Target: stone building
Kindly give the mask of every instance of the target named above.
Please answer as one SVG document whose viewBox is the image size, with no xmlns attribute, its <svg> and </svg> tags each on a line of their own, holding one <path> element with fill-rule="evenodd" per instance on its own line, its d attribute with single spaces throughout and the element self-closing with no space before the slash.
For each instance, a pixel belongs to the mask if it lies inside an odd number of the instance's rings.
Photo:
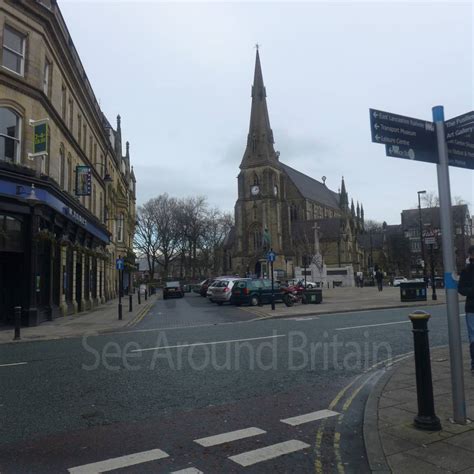
<svg viewBox="0 0 474 474">
<path fill-rule="evenodd" d="M 131 168 L 128 142 L 123 157 L 120 117 L 115 130 L 102 113 L 58 6 L 55 0 L 0 0 L 0 40 L 2 45 L 0 59 L 0 323 L 11 321 L 14 306 L 22 306 L 24 322 L 31 325 L 63 315 L 85 310 L 104 302 L 117 294 L 119 282 L 114 260 L 120 255 L 127 257 L 130 262 L 135 219 L 135 177 Z M 78 196 L 79 190 L 85 191 L 86 195 Z"/>
<path fill-rule="evenodd" d="M 325 180 L 320 182 L 281 162 L 279 152 L 274 149 L 274 138 L 270 123 L 259 53 L 257 49 L 254 75 L 250 121 L 248 137 L 238 176 L 238 197 L 235 207 L 235 226 L 226 240 L 226 256 L 224 271 L 241 274 L 269 275 L 265 256 L 271 248 L 277 255 L 274 268 L 282 278 L 294 275 L 295 268 L 303 265 L 304 261 L 317 253 L 319 240 L 319 252 L 327 265 L 352 264 L 356 269 L 359 265 L 359 254 L 356 236 L 363 226 L 363 210 L 358 206 L 357 214 L 352 203 L 351 207 L 343 178 L 338 193 L 326 187 Z"/>
</svg>

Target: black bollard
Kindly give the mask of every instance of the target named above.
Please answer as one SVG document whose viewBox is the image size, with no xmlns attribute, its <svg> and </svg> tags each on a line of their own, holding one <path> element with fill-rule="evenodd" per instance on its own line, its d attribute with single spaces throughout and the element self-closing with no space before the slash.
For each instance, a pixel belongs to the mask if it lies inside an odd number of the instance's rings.
<svg viewBox="0 0 474 474">
<path fill-rule="evenodd" d="M 20 334 L 21 322 L 21 317 L 22 307 L 20 306 L 15 306 L 14 309 L 14 340 L 20 340 L 21 338 Z"/>
<path fill-rule="evenodd" d="M 118 319 L 121 320 L 122 320 L 122 305 L 121 300 L 118 305 Z"/>
<path fill-rule="evenodd" d="M 414 345 L 415 359 L 417 394 L 418 408 L 418 414 L 414 419 L 414 424 L 416 428 L 429 431 L 438 431 L 442 429 L 439 418 L 435 414 L 430 355 L 428 332 L 427 324 L 430 317 L 429 313 L 422 311 L 415 311 L 408 316 L 413 324 Z"/>
<path fill-rule="evenodd" d="M 131 293 L 129 296 L 129 312 L 132 312 L 133 308 L 132 295 Z"/>
<path fill-rule="evenodd" d="M 145 302 L 147 300 L 148 292 L 146 288 L 145 291 Z"/>
<path fill-rule="evenodd" d="M 141 304 L 141 293 L 140 289 L 138 289 L 137 294 L 138 300 L 138 304 Z"/>
</svg>

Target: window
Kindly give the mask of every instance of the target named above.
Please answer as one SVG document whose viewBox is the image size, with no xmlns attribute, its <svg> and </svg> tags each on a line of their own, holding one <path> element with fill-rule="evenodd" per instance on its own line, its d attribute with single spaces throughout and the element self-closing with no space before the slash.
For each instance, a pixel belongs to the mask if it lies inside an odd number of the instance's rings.
<svg viewBox="0 0 474 474">
<path fill-rule="evenodd" d="M 117 226 L 117 240 L 118 242 L 122 242 L 123 241 L 124 223 L 124 215 L 125 214 L 121 213 L 118 219 Z"/>
<path fill-rule="evenodd" d="M 262 248 L 262 236 L 261 232 L 257 229 L 255 229 L 253 233 L 253 247 L 256 252 Z"/>
<path fill-rule="evenodd" d="M 87 126 L 84 122 L 83 127 L 83 144 L 82 144 L 84 152 L 86 152 L 87 136 Z"/>
<path fill-rule="evenodd" d="M 78 141 L 79 145 L 81 145 L 82 133 L 82 117 L 79 113 L 78 116 L 78 129 L 77 133 Z"/>
<path fill-rule="evenodd" d="M 59 170 L 59 184 L 62 189 L 66 188 L 65 187 L 65 166 L 66 168 L 65 157 L 64 149 L 62 146 L 60 149 Z"/>
<path fill-rule="evenodd" d="M 61 96 L 61 111 L 63 119 L 66 120 L 67 105 L 66 100 L 67 94 L 65 85 L 62 85 Z"/>
<path fill-rule="evenodd" d="M 99 218 L 102 223 L 104 221 L 104 217 L 103 210 L 104 212 L 103 201 L 103 196 L 101 191 L 99 194 Z"/>
<path fill-rule="evenodd" d="M 5 26 L 3 38 L 3 66 L 8 69 L 20 75 L 24 76 L 25 43 L 25 37 L 24 35 L 9 27 Z"/>
<path fill-rule="evenodd" d="M 72 159 L 70 154 L 68 155 L 67 164 L 67 168 L 66 172 L 67 182 L 65 186 L 65 189 L 70 192 L 72 191 L 72 185 L 73 187 L 72 180 Z"/>
<path fill-rule="evenodd" d="M 92 194 L 92 207 L 91 211 L 95 216 L 96 214 L 96 201 L 97 189 L 95 184 L 93 185 Z"/>
<path fill-rule="evenodd" d="M 51 72 L 51 63 L 47 60 L 49 59 L 45 58 L 45 62 L 43 74 L 43 91 L 48 97 L 50 94 Z"/>
<path fill-rule="evenodd" d="M 97 161 L 97 143 L 94 143 L 94 153 L 93 162 L 96 163 Z"/>
<path fill-rule="evenodd" d="M 9 108 L 0 107 L 0 160 L 14 163 L 18 163 L 20 160 L 20 149 L 21 123 L 21 119 L 19 115 L 11 109 Z"/>
<path fill-rule="evenodd" d="M 73 119 L 74 107 L 73 100 L 71 97 L 69 100 L 69 128 L 72 133 L 73 131 Z"/>
<path fill-rule="evenodd" d="M 89 137 L 89 160 L 92 160 L 93 150 L 93 140 L 92 133 Z"/>
</svg>

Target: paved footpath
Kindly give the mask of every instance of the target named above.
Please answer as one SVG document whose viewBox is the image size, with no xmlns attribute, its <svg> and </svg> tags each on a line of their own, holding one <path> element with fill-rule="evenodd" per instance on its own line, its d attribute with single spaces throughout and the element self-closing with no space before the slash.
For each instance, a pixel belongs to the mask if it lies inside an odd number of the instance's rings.
<svg viewBox="0 0 474 474">
<path fill-rule="evenodd" d="M 379 381 L 368 400 L 365 411 L 364 434 L 369 463 L 373 472 L 388 472 L 409 474 L 438 473 L 474 473 L 474 422 L 463 425 L 453 424 L 450 420 L 452 413 L 451 387 L 449 353 L 448 348 L 433 349 L 431 354 L 436 416 L 440 418 L 443 430 L 436 432 L 420 431 L 413 426 L 413 420 L 417 413 L 417 402 L 414 360 L 412 356 L 397 365 Z M 467 417 L 474 419 L 474 376 L 470 372 L 469 350 L 466 344 L 464 350 L 465 386 Z"/>
<path fill-rule="evenodd" d="M 437 289 L 437 300 L 433 301 L 431 298 L 431 290 L 429 288 L 427 302 L 400 302 L 400 288 L 396 287 L 384 287 L 383 291 L 379 292 L 376 287 L 366 287 L 362 288 L 350 287 L 337 287 L 339 288 L 323 289 L 323 300 L 321 304 L 298 304 L 292 307 L 287 307 L 282 303 L 277 303 L 273 312 L 270 305 L 258 307 L 247 307 L 246 310 L 250 311 L 261 317 L 269 318 L 302 316 L 307 315 L 336 313 L 360 311 L 393 308 L 403 308 L 407 307 L 445 304 L 445 293 L 444 289 Z M 463 301 L 462 297 L 459 301 Z"/>
<path fill-rule="evenodd" d="M 57 339 L 72 337 L 78 337 L 91 332 L 103 333 L 117 330 L 128 327 L 132 327 L 139 323 L 145 316 L 157 299 L 157 295 L 150 295 L 147 300 L 141 294 L 141 305 L 138 304 L 138 295 L 134 293 L 132 304 L 133 311 L 129 313 L 129 296 L 122 297 L 122 320 L 118 320 L 118 298 L 111 300 L 104 304 L 89 311 L 58 318 L 53 321 L 44 322 L 37 326 L 33 327 L 21 327 L 21 341 L 13 341 L 14 329 L 12 326 L 4 327 L 0 330 L 0 344 L 9 343 L 13 342 L 17 343 L 29 341 Z"/>
</svg>

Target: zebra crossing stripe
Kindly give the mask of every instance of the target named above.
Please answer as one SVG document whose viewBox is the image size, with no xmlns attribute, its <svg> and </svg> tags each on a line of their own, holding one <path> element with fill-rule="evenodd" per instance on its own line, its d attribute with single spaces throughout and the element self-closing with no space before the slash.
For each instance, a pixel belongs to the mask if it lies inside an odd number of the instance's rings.
<svg viewBox="0 0 474 474">
<path fill-rule="evenodd" d="M 305 414 L 285 419 L 279 420 L 283 423 L 293 426 L 297 426 L 306 423 L 338 415 L 340 413 L 330 410 L 325 409 Z"/>
<path fill-rule="evenodd" d="M 97 474 L 114 470 L 147 462 L 161 459 L 169 457 L 169 455 L 160 449 L 155 449 L 147 451 L 141 452 L 97 462 L 71 468 L 68 469 L 69 473 L 74 474 Z"/>
<path fill-rule="evenodd" d="M 310 447 L 307 443 L 296 440 L 287 441 L 243 453 L 228 458 L 244 467 L 250 466 L 261 462 L 266 461 Z"/>
<path fill-rule="evenodd" d="M 242 439 L 266 433 L 265 431 L 254 427 L 233 431 L 195 440 L 193 441 L 200 445 L 205 447 L 209 447 Z"/>
</svg>

